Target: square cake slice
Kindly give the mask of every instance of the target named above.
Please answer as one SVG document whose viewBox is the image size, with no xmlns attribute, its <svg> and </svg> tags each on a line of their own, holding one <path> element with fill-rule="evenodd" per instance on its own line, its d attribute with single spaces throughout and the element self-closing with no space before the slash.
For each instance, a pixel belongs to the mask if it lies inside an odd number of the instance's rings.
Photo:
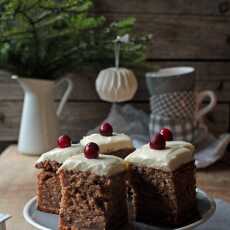
<svg viewBox="0 0 230 230">
<path fill-rule="evenodd" d="M 99 147 L 99 153 L 102 154 L 109 155 L 113 155 L 122 158 L 124 158 L 132 152 L 134 151 L 134 147 L 131 138 L 125 134 L 122 134 L 112 133 L 111 136 L 105 136 L 99 133 L 95 133 L 84 137 L 80 140 L 80 142 L 82 146 L 86 146 L 88 143 L 92 142 L 96 143 Z"/>
<path fill-rule="evenodd" d="M 43 170 L 37 174 L 37 206 L 38 210 L 50 213 L 58 214 L 59 212 L 61 197 L 61 188 L 59 178 L 56 172 L 62 164 L 66 159 L 83 151 L 83 147 L 79 144 L 75 144 L 70 147 L 62 148 L 58 147 L 50 151 L 45 153 L 39 158 L 35 164 L 35 167 Z"/>
<path fill-rule="evenodd" d="M 61 200 L 59 228 L 61 230 L 90 230 L 88 229 L 97 230 L 106 230 L 121 229 L 120 227 L 127 224 L 128 220 L 128 215 L 126 199 L 126 167 L 125 163 L 122 159 L 115 156 L 107 155 L 99 155 L 99 157 L 95 159 L 87 159 L 82 153 L 81 155 L 75 156 L 66 160 L 59 170 L 60 179 L 62 188 L 62 196 Z"/>
<path fill-rule="evenodd" d="M 153 149 L 147 144 L 138 149 L 127 157 L 125 160 L 129 163 L 130 183 L 133 190 L 133 200 L 137 221 L 155 225 L 180 226 L 194 220 L 197 216 L 196 192 L 195 169 L 193 153 L 194 152 L 194 148 L 192 144 L 184 142 L 172 141 L 166 143 L 166 148 L 161 150 Z"/>
</svg>

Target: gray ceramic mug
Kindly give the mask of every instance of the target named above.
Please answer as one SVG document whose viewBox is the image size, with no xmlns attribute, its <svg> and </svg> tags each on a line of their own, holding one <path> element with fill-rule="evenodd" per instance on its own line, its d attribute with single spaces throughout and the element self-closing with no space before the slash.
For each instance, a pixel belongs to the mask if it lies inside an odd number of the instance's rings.
<svg viewBox="0 0 230 230">
<path fill-rule="evenodd" d="M 216 97 L 213 91 L 208 90 L 197 93 L 195 90 L 196 81 L 195 74 L 195 69 L 192 67 L 174 67 L 172 68 L 164 68 L 156 72 L 146 73 L 146 82 L 148 90 L 151 96 L 150 101 L 151 111 L 149 128 L 151 134 L 159 131 L 160 128 L 167 127 L 173 131 L 175 139 L 191 141 L 194 139 L 194 132 L 198 125 L 202 121 L 204 116 L 214 108 L 216 104 Z M 202 108 L 202 104 L 205 98 L 209 98 L 209 104 Z"/>
<path fill-rule="evenodd" d="M 193 67 L 173 67 L 171 68 L 163 68 L 156 72 L 152 72 L 146 73 L 146 81 L 149 92 L 151 96 L 153 95 L 173 92 L 188 91 L 193 91 L 195 87 L 195 71 Z"/>
</svg>

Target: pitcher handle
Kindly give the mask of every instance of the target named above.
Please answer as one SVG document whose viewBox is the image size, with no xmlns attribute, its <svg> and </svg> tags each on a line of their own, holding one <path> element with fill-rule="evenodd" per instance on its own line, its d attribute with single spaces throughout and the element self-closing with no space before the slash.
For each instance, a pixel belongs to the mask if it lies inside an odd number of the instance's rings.
<svg viewBox="0 0 230 230">
<path fill-rule="evenodd" d="M 56 86 L 58 86 L 62 84 L 63 83 L 67 83 L 67 88 L 58 106 L 56 113 L 58 117 L 59 117 L 63 109 L 65 104 L 67 101 L 69 96 L 73 89 L 73 81 L 71 79 L 67 78 L 62 78 L 64 79 L 60 79 L 56 84 Z"/>
<path fill-rule="evenodd" d="M 215 93 L 213 91 L 209 90 L 204 90 L 206 91 L 203 91 L 199 93 L 198 92 L 197 99 L 197 105 L 198 107 L 196 115 L 196 121 L 202 120 L 202 117 L 206 115 L 208 113 L 213 110 L 217 103 L 217 99 Z M 199 110 L 198 110 L 201 105 L 204 99 L 208 97 L 209 99 L 210 97 L 210 103 L 206 106 L 203 108 Z"/>
</svg>

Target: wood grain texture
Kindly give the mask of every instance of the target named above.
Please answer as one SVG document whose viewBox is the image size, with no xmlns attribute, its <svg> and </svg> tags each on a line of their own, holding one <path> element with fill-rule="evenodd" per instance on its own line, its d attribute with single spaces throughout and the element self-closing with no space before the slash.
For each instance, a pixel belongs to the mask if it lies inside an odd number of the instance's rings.
<svg viewBox="0 0 230 230">
<path fill-rule="evenodd" d="M 5 213 L 9 213 L 12 217 L 7 223 L 7 229 L 12 230 L 36 230 L 33 228 L 28 224 L 25 221 L 23 217 L 23 208 L 26 202 L 35 195 L 36 175 L 36 171 L 33 165 L 37 158 L 38 157 L 31 157 L 20 155 L 17 151 L 15 145 L 7 149 L 0 157 L 0 166 L 1 170 L 0 185 L 0 194 L 1 192 L 0 201 L 0 210 Z"/>
<path fill-rule="evenodd" d="M 140 1 L 138 0 L 125 0 L 127 1 L 119 0 L 114 1 L 108 0 L 96 0 L 95 3 L 96 12 L 99 14 L 108 13 L 106 12 L 117 13 L 127 13 L 150 14 L 163 14 L 190 15 L 200 15 L 204 16 L 206 15 L 211 16 L 229 15 L 230 5 L 230 1 L 228 0 L 222 1 L 224 0 L 217 0 L 213 1 L 207 0 L 187 0 L 185 1 L 181 0 L 173 1 L 151 0 Z"/>
<path fill-rule="evenodd" d="M 183 1 L 180 0 L 172 1 L 148 0 L 144 2 L 135 0 L 130 0 L 124 1 L 120 0 L 116 1 L 106 0 L 97 0 L 95 6 L 95 10 L 97 14 L 105 15 L 108 21 L 118 20 L 130 16 L 134 16 L 136 19 L 136 31 L 153 34 L 153 39 L 149 47 L 147 54 L 147 58 L 160 59 L 204 59 L 208 60 L 215 59 L 229 59 L 230 41 L 230 30 L 228 26 L 230 18 L 230 0 L 222 1 L 223 0 L 212 1 L 207 0 L 197 1 L 191 1 L 193 0 Z"/>
<path fill-rule="evenodd" d="M 180 61 L 173 61 L 159 62 L 155 61 L 150 63 L 150 65 L 157 66 L 157 68 L 169 67 L 182 66 L 191 66 L 196 69 L 197 87 L 198 90 L 209 89 L 213 90 L 217 94 L 219 102 L 230 102 L 230 67 L 229 69 L 230 62 L 222 62 Z M 92 101 L 99 100 L 98 96 L 95 89 L 95 80 L 98 73 L 95 71 L 85 71 L 85 72 L 66 75 L 73 80 L 74 84 L 74 89 L 70 97 L 70 100 L 79 101 Z M 15 80 L 11 80 L 8 75 L 7 77 L 0 73 L 1 78 L 0 79 L 0 100 L 16 100 L 23 99 L 23 92 L 19 84 Z M 139 87 L 134 99 L 134 101 L 148 101 L 149 95 L 146 86 L 144 73 L 138 73 L 137 76 Z M 56 99 L 60 99 L 63 94 L 65 90 L 65 85 L 63 85 L 57 89 Z"/>
<path fill-rule="evenodd" d="M 147 58 L 154 59 L 178 59 L 188 59 L 223 60 L 230 59 L 230 28 L 227 26 L 230 22 L 230 18 L 224 16 L 220 17 L 204 16 L 171 15 L 166 15 L 130 14 L 108 14 L 105 15 L 108 21 L 112 21 L 125 18 L 131 15 L 136 18 L 136 31 L 142 33 L 153 34 L 153 39 L 148 48 L 147 53 Z"/>
<path fill-rule="evenodd" d="M 12 230 L 33 230 L 35 229 L 26 223 L 22 215 L 22 211 L 25 204 L 28 200 L 35 196 L 35 191 L 36 175 L 37 171 L 33 166 L 34 162 L 36 161 L 37 157 L 31 157 L 20 155 L 17 150 L 16 146 L 11 146 L 3 152 L 0 156 L 0 167 L 1 171 L 0 184 L 0 208 L 1 212 L 5 212 L 10 214 L 14 217 L 7 222 L 7 229 Z M 220 162 L 207 169 L 197 172 L 197 181 L 198 187 L 202 188 L 206 192 L 210 195 L 223 199 L 230 202 L 230 167 L 226 163 Z"/>
<path fill-rule="evenodd" d="M 64 110 L 60 120 L 61 129 L 60 134 L 67 133 L 75 140 L 77 141 L 91 129 L 95 128 L 108 114 L 111 106 L 111 104 L 102 102 L 68 102 Z M 22 108 L 22 101 L 5 101 L 1 102 L 0 111 L 0 117 L 3 117 L 0 120 L 0 141 L 16 141 L 18 137 L 18 133 L 19 129 L 21 112 Z M 207 116 L 207 123 L 213 132 L 217 134 L 228 131 L 229 125 L 229 106 L 225 104 L 221 104 L 216 107 L 214 112 Z M 131 104 L 137 108 L 149 112 L 149 105 L 147 102 L 141 103 L 136 102 Z"/>
</svg>

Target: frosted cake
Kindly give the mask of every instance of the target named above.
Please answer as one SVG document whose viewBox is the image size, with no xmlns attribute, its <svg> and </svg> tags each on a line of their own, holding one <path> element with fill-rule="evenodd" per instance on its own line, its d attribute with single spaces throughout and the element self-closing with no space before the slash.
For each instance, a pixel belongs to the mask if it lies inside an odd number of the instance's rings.
<svg viewBox="0 0 230 230">
<path fill-rule="evenodd" d="M 114 133 L 112 127 L 109 123 L 104 123 L 100 126 L 99 133 L 97 133 L 91 134 L 82 138 L 80 142 L 83 147 L 87 145 L 88 143 L 92 142 L 96 143 L 99 147 L 99 153 L 102 154 L 114 155 L 123 158 L 127 156 L 129 154 L 134 151 L 134 149 L 133 144 L 131 139 L 128 135 L 121 133 L 122 134 Z"/>
<path fill-rule="evenodd" d="M 152 143 L 147 144 L 138 149 L 125 158 L 129 165 L 130 183 L 133 190 L 133 200 L 136 216 L 136 220 L 142 222 L 155 225 L 162 224 L 169 226 L 177 226 L 182 225 L 192 220 L 197 216 L 196 196 L 195 166 L 194 163 L 194 146 L 190 143 L 179 141 L 169 141 L 165 143 L 160 134 L 157 134 Z"/>
<path fill-rule="evenodd" d="M 88 143 L 83 154 L 72 157 L 65 161 L 58 171 L 60 178 L 62 189 L 62 195 L 60 209 L 60 217 L 59 228 L 60 230 L 73 229 L 82 229 L 105 230 L 120 229 L 120 226 L 125 225 L 128 221 L 128 216 L 126 198 L 126 188 L 125 184 L 126 180 L 126 167 L 125 163 L 122 159 L 115 156 L 109 155 L 98 154 L 100 148 L 94 143 Z"/>
<path fill-rule="evenodd" d="M 60 213 L 59 212 L 60 203 L 61 197 L 61 188 L 59 178 L 56 173 L 59 168 L 63 163 L 64 161 L 70 157 L 83 152 L 83 147 L 79 144 L 71 144 L 68 138 L 64 136 L 64 139 L 68 140 L 69 143 L 63 143 L 59 146 L 43 154 L 42 154 L 35 164 L 35 167 L 42 170 L 37 174 L 37 206 L 38 210 L 56 214 Z"/>
</svg>

